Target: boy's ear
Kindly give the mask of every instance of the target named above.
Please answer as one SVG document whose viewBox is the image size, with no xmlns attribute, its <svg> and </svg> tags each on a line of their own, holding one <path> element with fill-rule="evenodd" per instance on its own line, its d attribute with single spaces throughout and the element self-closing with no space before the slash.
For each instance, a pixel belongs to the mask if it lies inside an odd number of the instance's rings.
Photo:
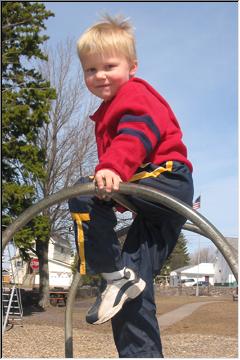
<svg viewBox="0 0 240 360">
<path fill-rule="evenodd" d="M 130 68 L 130 72 L 129 73 L 131 77 L 134 76 L 138 68 L 138 64 L 136 59 L 132 64 Z"/>
</svg>

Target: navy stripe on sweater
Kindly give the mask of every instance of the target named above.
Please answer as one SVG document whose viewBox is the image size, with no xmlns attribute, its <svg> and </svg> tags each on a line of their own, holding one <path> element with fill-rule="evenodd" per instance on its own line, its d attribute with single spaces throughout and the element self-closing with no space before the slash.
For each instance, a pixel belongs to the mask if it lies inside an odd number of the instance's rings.
<svg viewBox="0 0 240 360">
<path fill-rule="evenodd" d="M 119 123 L 132 122 L 140 122 L 145 123 L 148 127 L 155 135 L 158 141 L 159 143 L 161 138 L 159 129 L 158 128 L 151 117 L 147 115 L 141 115 L 137 116 L 129 114 L 125 114 L 121 119 Z"/>
<path fill-rule="evenodd" d="M 123 128 L 125 129 L 120 129 L 117 134 L 119 135 L 121 134 L 125 134 L 137 137 L 142 143 L 143 144 L 148 156 L 152 151 L 152 145 L 149 139 L 148 138 L 142 131 L 129 128 Z"/>
</svg>

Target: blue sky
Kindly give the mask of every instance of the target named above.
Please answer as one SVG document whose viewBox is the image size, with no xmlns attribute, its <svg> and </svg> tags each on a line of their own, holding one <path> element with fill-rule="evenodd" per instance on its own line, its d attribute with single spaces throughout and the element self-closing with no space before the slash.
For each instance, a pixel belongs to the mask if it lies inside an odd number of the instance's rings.
<svg viewBox="0 0 240 360">
<path fill-rule="evenodd" d="M 99 19 L 99 15 L 105 10 L 112 15 L 120 13 L 130 17 L 135 29 L 139 66 L 137 76 L 143 78 L 153 85 L 170 104 L 181 125 L 184 135 L 183 139 L 188 148 L 189 156 L 194 168 L 195 198 L 201 193 L 201 204 L 200 213 L 205 216 L 226 236 L 238 236 L 238 155 L 237 142 L 238 138 L 237 117 L 237 3 L 197 3 L 115 2 L 48 2 L 44 4 L 56 14 L 46 22 L 47 33 L 50 37 L 50 44 L 54 46 L 58 41 L 64 41 L 69 37 L 77 40 L 84 30 Z M 190 251 L 195 250 L 199 237 L 190 233 L 186 232 Z M 201 236 L 201 246 L 206 246 L 211 243 Z"/>
</svg>

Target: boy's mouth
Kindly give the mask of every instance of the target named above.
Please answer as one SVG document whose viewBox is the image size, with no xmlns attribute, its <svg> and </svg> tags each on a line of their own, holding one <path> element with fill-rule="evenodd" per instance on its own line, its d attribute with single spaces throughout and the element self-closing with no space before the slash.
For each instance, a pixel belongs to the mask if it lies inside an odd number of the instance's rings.
<svg viewBox="0 0 240 360">
<path fill-rule="evenodd" d="M 102 85 L 98 85 L 97 88 L 102 88 L 109 87 L 111 85 L 109 84 L 104 84 Z"/>
</svg>

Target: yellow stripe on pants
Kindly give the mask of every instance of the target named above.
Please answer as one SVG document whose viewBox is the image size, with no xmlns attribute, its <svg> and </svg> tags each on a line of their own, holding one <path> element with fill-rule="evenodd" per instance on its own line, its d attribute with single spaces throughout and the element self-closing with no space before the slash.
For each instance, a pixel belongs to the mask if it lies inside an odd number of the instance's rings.
<svg viewBox="0 0 240 360">
<path fill-rule="evenodd" d="M 152 177 L 156 177 L 160 175 L 162 173 L 168 171 L 172 171 L 173 163 L 173 161 L 167 161 L 166 163 L 166 167 L 163 167 L 161 166 L 157 168 L 151 172 L 143 171 L 134 175 L 129 181 L 131 182 L 146 178 Z"/>
<path fill-rule="evenodd" d="M 80 266 L 79 270 L 81 275 L 87 274 L 86 273 L 86 261 L 85 257 L 84 240 L 84 236 L 82 222 L 85 221 L 89 221 L 90 219 L 90 217 L 88 213 L 71 213 L 73 220 L 76 221 L 77 227 L 77 239 L 79 251 L 80 262 Z"/>
</svg>

